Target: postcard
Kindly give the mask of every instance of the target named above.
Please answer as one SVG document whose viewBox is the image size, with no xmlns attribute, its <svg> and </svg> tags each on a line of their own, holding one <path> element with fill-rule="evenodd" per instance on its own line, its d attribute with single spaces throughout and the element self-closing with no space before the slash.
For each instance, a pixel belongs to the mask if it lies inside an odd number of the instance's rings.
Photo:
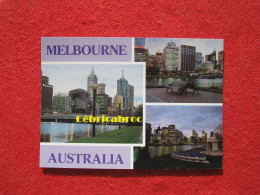
<svg viewBox="0 0 260 195">
<path fill-rule="evenodd" d="M 40 168 L 72 168 L 95 169 L 223 169 L 223 116 L 222 112 L 223 88 L 223 74 L 224 56 L 222 39 L 150 38 L 94 37 L 42 37 L 41 44 L 41 114 L 40 137 Z"/>
</svg>

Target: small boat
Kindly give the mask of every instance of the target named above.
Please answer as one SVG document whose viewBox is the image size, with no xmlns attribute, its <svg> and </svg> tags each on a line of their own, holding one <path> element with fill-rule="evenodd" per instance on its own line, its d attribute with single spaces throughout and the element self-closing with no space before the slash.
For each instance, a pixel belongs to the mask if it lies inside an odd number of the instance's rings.
<svg viewBox="0 0 260 195">
<path fill-rule="evenodd" d="M 189 153 L 174 152 L 171 154 L 171 158 L 172 157 L 176 159 L 190 162 L 203 163 L 207 163 L 208 165 L 209 161 L 206 160 L 206 156 L 198 152 L 190 153 Z"/>
</svg>

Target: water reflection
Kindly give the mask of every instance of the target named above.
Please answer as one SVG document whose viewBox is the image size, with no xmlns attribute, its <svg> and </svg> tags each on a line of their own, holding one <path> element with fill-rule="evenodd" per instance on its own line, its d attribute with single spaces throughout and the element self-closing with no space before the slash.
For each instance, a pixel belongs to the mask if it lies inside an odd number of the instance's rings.
<svg viewBox="0 0 260 195">
<path fill-rule="evenodd" d="M 214 87 L 218 87 L 222 89 L 223 89 L 223 78 L 210 79 L 194 78 L 188 78 L 184 79 L 178 78 L 146 78 L 146 85 L 149 86 L 167 86 L 168 84 L 172 84 L 173 81 L 177 82 L 182 81 L 189 82 L 193 82 L 199 87 L 205 88 Z"/>
<path fill-rule="evenodd" d="M 66 123 L 46 122 L 41 122 L 41 137 L 40 142 L 44 142 L 65 143 L 71 141 L 79 140 L 86 137 L 91 137 L 92 133 L 92 125 L 90 124 L 86 124 Z M 114 130 L 118 129 L 118 125 L 96 125 L 96 135 L 105 133 Z"/>
<path fill-rule="evenodd" d="M 201 147 L 201 145 L 181 145 L 177 146 L 175 145 L 173 146 L 149 146 L 149 150 L 148 151 L 150 158 L 154 158 L 163 156 L 168 155 L 175 151 L 184 151 L 199 147 Z"/>
</svg>

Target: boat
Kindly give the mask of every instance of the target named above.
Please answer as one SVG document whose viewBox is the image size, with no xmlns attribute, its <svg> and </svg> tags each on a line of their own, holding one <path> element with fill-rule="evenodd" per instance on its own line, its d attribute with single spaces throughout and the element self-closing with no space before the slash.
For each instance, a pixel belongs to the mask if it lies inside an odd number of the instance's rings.
<svg viewBox="0 0 260 195">
<path fill-rule="evenodd" d="M 200 153 L 201 152 L 173 152 L 171 155 L 171 157 L 176 159 L 190 162 L 201 163 L 207 163 L 208 165 L 209 161 L 208 162 L 205 155 Z"/>
</svg>

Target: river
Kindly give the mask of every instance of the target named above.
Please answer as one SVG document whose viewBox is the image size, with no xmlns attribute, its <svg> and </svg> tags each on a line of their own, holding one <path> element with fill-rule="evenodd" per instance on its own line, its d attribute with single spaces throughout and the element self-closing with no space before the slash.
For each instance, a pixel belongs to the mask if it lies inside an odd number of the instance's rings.
<svg viewBox="0 0 260 195">
<path fill-rule="evenodd" d="M 63 143 L 64 143 L 72 141 L 79 140 L 86 137 L 91 137 L 92 133 L 92 124 L 84 124 L 68 123 L 48 122 L 41 122 L 41 137 L 40 141 L 42 142 Z M 119 127 L 116 125 L 96 125 L 95 131 L 96 135 L 101 134 L 118 129 Z"/>
<path fill-rule="evenodd" d="M 151 159 L 164 156 L 170 155 L 172 152 L 177 151 L 183 151 L 190 150 L 195 148 L 202 147 L 202 145 L 175 145 L 171 146 L 149 146 L 148 153 L 149 158 Z M 138 156 L 142 158 L 142 155 L 147 155 L 142 153 L 139 154 L 139 152 L 138 148 L 135 148 L 135 157 L 134 155 L 135 160 L 138 160 Z"/>
<path fill-rule="evenodd" d="M 184 151 L 196 148 L 201 147 L 201 145 L 175 145 L 173 146 L 149 146 L 149 150 L 148 151 L 150 158 L 160 157 L 166 155 L 168 155 L 175 151 Z"/>
<path fill-rule="evenodd" d="M 216 87 L 223 89 L 223 78 L 208 79 L 196 78 L 188 78 L 184 79 L 180 78 L 146 78 L 146 85 L 147 87 L 152 86 L 167 86 L 168 84 L 172 84 L 173 80 L 175 82 L 185 81 L 186 82 L 194 82 L 196 86 L 203 88 Z"/>
</svg>

